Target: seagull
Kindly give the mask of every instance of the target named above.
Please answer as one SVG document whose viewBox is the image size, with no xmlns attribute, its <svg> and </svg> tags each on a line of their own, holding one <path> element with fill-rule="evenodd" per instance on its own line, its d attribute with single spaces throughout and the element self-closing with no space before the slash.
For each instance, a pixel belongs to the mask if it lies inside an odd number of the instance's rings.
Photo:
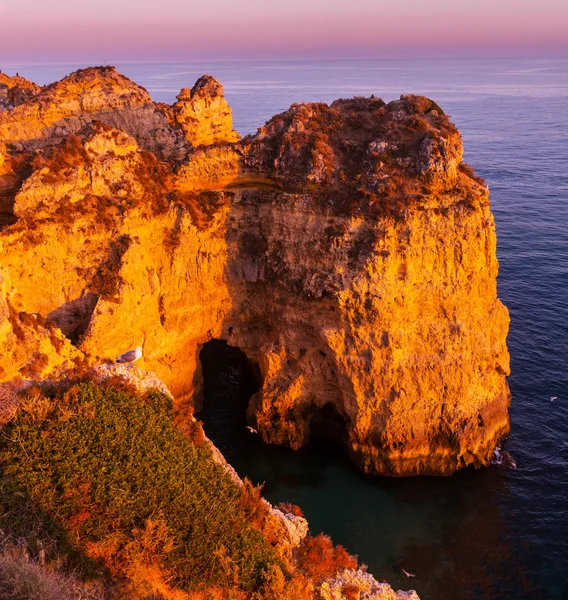
<svg viewBox="0 0 568 600">
<path fill-rule="evenodd" d="M 403 568 L 401 568 L 402 572 L 408 577 L 416 577 L 416 575 L 407 571 Z"/>
<path fill-rule="evenodd" d="M 551 396 L 550 399 L 551 402 L 557 399 L 559 397 L 555 396 Z"/>
<path fill-rule="evenodd" d="M 258 434 L 258 431 L 252 427 L 248 425 L 245 427 L 253 434 Z"/>
<path fill-rule="evenodd" d="M 133 363 L 139 360 L 142 356 L 142 347 L 138 346 L 133 350 L 131 350 L 123 354 L 116 359 L 115 363 Z"/>
</svg>

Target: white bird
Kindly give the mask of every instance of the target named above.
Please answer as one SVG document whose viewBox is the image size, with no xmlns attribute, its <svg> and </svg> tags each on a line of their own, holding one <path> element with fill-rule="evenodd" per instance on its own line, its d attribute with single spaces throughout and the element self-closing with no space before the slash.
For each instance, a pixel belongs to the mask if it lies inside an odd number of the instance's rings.
<svg viewBox="0 0 568 600">
<path fill-rule="evenodd" d="M 258 434 L 258 431 L 252 427 L 248 425 L 246 427 L 250 432 L 254 434 Z"/>
<path fill-rule="evenodd" d="M 557 399 L 559 397 L 555 396 L 551 396 L 550 399 L 551 402 Z"/>
<path fill-rule="evenodd" d="M 401 569 L 406 576 L 410 578 L 411 577 L 416 577 L 416 575 L 407 571 L 403 568 L 401 568 Z"/>
<path fill-rule="evenodd" d="M 143 350 L 142 352 L 142 347 L 138 346 L 133 350 L 128 351 L 117 358 L 115 362 L 118 363 L 133 363 L 139 360 L 142 356 Z"/>
</svg>

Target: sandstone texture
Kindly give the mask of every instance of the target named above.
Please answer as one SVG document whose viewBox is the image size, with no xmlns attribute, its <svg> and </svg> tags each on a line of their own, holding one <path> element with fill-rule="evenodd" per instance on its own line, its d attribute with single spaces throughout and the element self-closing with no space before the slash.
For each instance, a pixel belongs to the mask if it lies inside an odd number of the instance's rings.
<svg viewBox="0 0 568 600">
<path fill-rule="evenodd" d="M 186 157 L 190 146 L 180 130 L 170 123 L 166 111 L 152 101 L 147 91 L 116 71 L 112 66 L 80 70 L 45 88 L 35 96 L 11 110 L 0 113 L 0 140 L 6 140 L 16 151 L 37 149 L 57 144 L 67 136 L 80 130 L 86 123 L 96 120 L 125 131 L 134 137 L 142 147 L 152 151 L 160 158 L 179 159 Z"/>
<path fill-rule="evenodd" d="M 225 98 L 223 88 L 219 82 L 209 75 L 205 75 L 198 80 L 192 89 L 183 88 L 177 98 L 178 102 L 173 105 L 173 111 L 176 122 L 180 124 L 187 139 L 195 146 L 208 146 L 218 142 L 237 142 L 241 136 L 232 129 L 232 111 Z"/>
<path fill-rule="evenodd" d="M 508 312 L 497 297 L 496 236 L 487 187 L 462 160 L 462 137 L 437 105 L 424 97 L 406 96 L 388 104 L 374 97 L 294 106 L 259 129 L 257 134 L 237 141 L 221 85 L 206 75 L 172 107 L 153 103 L 146 91 L 109 67 L 80 70 L 0 114 L 0 378 L 5 381 L 53 374 L 66 369 L 83 370 L 139 345 L 145 346 L 140 368 L 152 370 L 167 384 L 187 418 L 199 404 L 202 381 L 199 353 L 205 342 L 218 337 L 243 350 L 259 367 L 261 389 L 250 401 L 248 417 L 265 441 L 300 448 L 316 433 L 341 441 L 359 468 L 368 473 L 394 475 L 449 474 L 468 465 L 485 466 L 508 429 Z"/>
<path fill-rule="evenodd" d="M 8 76 L 0 71 L 0 112 L 10 109 L 29 100 L 41 91 L 41 87 L 34 83 L 18 75 L 14 76 Z"/>
</svg>

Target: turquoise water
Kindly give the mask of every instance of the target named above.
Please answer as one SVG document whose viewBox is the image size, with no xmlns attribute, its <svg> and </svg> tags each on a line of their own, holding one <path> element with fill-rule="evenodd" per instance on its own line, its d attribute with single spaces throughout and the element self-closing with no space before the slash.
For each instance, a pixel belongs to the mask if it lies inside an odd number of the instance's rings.
<svg viewBox="0 0 568 600">
<path fill-rule="evenodd" d="M 540 59 L 379 60 L 141 64 L 117 65 L 120 70 L 147 88 L 155 100 L 172 102 L 181 87 L 189 87 L 206 71 L 221 80 L 234 113 L 235 128 L 242 134 L 251 133 L 273 115 L 297 101 L 330 101 L 338 97 L 374 94 L 390 101 L 403 93 L 420 93 L 435 99 L 450 116 L 463 134 L 467 161 L 489 182 L 498 235 L 499 291 L 513 318 L 508 342 L 512 359 L 511 435 L 506 446 L 518 463 L 517 471 L 494 467 L 481 471 L 464 471 L 450 478 L 365 479 L 356 472 L 337 448 L 321 443 L 296 453 L 262 445 L 242 427 L 238 390 L 230 386 L 239 378 L 234 364 L 222 363 L 209 397 L 210 416 L 203 414 L 208 431 L 240 473 L 265 484 L 265 494 L 272 502 L 290 501 L 301 505 L 314 532 L 323 530 L 360 557 L 375 575 L 401 588 L 415 587 L 423 600 L 566 600 L 568 590 L 568 58 Z M 60 78 L 76 67 L 69 65 L 32 66 L 16 65 L 4 69 L 44 83 Z M 416 574 L 416 578 L 408 581 L 402 574 L 401 567 Z"/>
</svg>

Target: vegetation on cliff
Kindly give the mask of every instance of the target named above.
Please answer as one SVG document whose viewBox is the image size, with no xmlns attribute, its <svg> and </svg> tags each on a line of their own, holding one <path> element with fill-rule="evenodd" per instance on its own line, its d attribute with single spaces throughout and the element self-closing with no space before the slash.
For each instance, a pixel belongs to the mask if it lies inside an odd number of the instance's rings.
<svg viewBox="0 0 568 600">
<path fill-rule="evenodd" d="M 279 562 L 278 556 L 260 532 L 252 527 L 241 490 L 222 467 L 214 461 L 208 444 L 197 444 L 180 432 L 173 422 L 170 399 L 154 390 L 139 398 L 126 391 L 84 383 L 52 396 L 39 390 L 28 394 L 14 418 L 2 431 L 0 455 L 2 468 L 1 500 L 2 504 L 1 528 L 15 539 L 23 536 L 30 540 L 30 551 L 46 550 L 55 553 L 52 558 L 65 556 L 72 567 L 80 566 L 87 574 L 103 566 L 111 576 L 128 578 L 135 587 L 152 590 L 153 578 L 169 581 L 170 585 L 188 590 L 217 585 L 251 591 L 260 588 L 267 572 Z"/>
<path fill-rule="evenodd" d="M 319 586 L 345 569 L 356 573 L 358 561 L 324 535 L 310 536 L 304 531 L 292 544 L 282 522 L 294 523 L 302 514 L 298 507 L 283 504 L 273 512 L 250 481 L 239 482 L 217 455 L 196 421 L 180 428 L 174 418 L 170 397 L 157 389 L 135 389 L 136 374 L 129 384 L 115 374 L 104 382 L 97 374 L 79 381 L 35 386 L 20 394 L 0 432 L 0 593 L 4 600 L 55 600 L 164 598 L 177 600 L 214 598 L 292 600 L 319 598 Z"/>
</svg>

